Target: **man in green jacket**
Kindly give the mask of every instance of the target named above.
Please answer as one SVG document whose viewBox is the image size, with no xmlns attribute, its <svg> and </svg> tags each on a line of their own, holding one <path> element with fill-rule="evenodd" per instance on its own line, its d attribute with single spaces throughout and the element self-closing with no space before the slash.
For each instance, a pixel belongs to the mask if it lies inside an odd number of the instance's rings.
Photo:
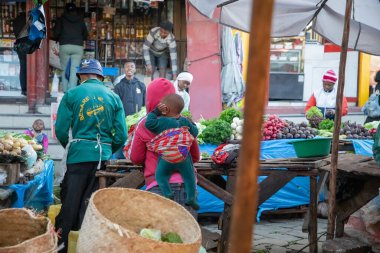
<svg viewBox="0 0 380 253">
<path fill-rule="evenodd" d="M 102 82 L 104 78 L 102 68 L 99 62 L 93 59 L 82 60 L 79 70 L 77 74 L 81 82 L 79 86 L 68 91 L 63 97 L 58 110 L 55 131 L 57 138 L 66 150 L 65 154 L 67 169 L 61 187 L 61 199 L 62 205 L 61 210 L 56 219 L 56 229 L 61 232 L 61 237 L 58 243 L 64 243 L 65 248 L 59 252 L 67 252 L 68 235 L 71 230 L 79 230 L 84 217 L 88 200 L 93 192 L 98 189 L 98 181 L 95 176 L 96 171 L 101 168 L 110 157 L 116 151 L 125 143 L 127 136 L 127 127 L 125 121 L 125 116 L 123 106 L 119 96 L 104 86 Z M 69 132 L 70 128 L 72 132 L 72 140 L 69 139 Z"/>
</svg>

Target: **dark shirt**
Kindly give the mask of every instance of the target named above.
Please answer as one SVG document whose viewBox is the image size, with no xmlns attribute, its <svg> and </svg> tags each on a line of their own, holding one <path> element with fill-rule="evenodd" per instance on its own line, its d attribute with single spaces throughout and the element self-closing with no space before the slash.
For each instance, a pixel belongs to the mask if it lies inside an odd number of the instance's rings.
<svg viewBox="0 0 380 253">
<path fill-rule="evenodd" d="M 125 116 L 131 115 L 141 110 L 142 107 L 145 106 L 146 89 L 145 84 L 140 81 L 135 77 L 131 80 L 127 80 L 129 79 L 124 78 L 115 86 L 114 91 L 120 98 L 123 104 Z"/>
<path fill-rule="evenodd" d="M 26 23 L 26 14 L 25 12 L 21 12 L 13 21 L 13 31 L 15 35 L 16 39 L 18 37 L 24 27 Z"/>
<path fill-rule="evenodd" d="M 83 42 L 87 39 L 88 33 L 87 28 L 82 18 L 74 12 L 75 13 L 69 13 L 65 12 L 62 17 L 58 19 L 54 28 L 54 39 L 58 41 L 60 45 L 76 45 L 83 46 Z"/>
</svg>

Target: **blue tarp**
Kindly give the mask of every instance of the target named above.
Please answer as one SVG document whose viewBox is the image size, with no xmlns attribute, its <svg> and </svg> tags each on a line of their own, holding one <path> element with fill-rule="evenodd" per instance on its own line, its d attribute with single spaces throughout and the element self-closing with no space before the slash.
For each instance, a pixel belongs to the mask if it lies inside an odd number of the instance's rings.
<svg viewBox="0 0 380 253">
<path fill-rule="evenodd" d="M 287 184 L 259 207 L 257 218 L 259 219 L 262 212 L 268 210 L 275 210 L 281 208 L 289 208 L 297 206 L 309 204 L 310 197 L 309 190 L 309 184 L 310 182 L 309 177 L 296 177 Z M 297 157 L 292 144 L 287 143 L 292 140 L 280 139 L 282 140 L 261 141 L 261 154 L 260 159 L 291 158 Z M 224 207 L 224 203 L 213 195 L 198 186 L 198 190 L 199 194 L 198 199 L 201 208 L 198 213 L 213 212 L 222 212 Z M 352 140 L 355 153 L 359 155 L 372 156 L 372 150 L 373 140 Z M 201 152 L 206 152 L 211 155 L 213 151 L 217 146 L 208 144 L 204 145 L 200 145 Z M 259 178 L 259 183 L 267 177 L 261 176 Z M 319 197 L 320 201 L 324 200 L 323 192 Z"/>
<path fill-rule="evenodd" d="M 310 182 L 309 177 L 297 177 L 292 180 L 266 201 L 259 206 L 257 217 L 259 219 L 262 212 L 268 210 L 274 210 L 282 208 L 289 208 L 297 206 L 309 204 L 310 197 L 309 190 L 309 184 Z M 292 144 L 287 143 L 292 140 L 281 139 L 282 140 L 265 141 L 261 142 L 261 152 L 260 159 L 291 158 L 297 157 Z M 224 205 L 222 201 L 198 186 L 198 190 L 199 194 L 198 199 L 201 208 L 198 213 L 211 212 L 222 212 Z M 363 155 L 372 156 L 372 150 L 373 140 L 352 140 L 355 151 L 356 154 Z M 213 150 L 218 146 L 206 144 L 208 145 L 200 145 L 201 152 L 206 152 L 211 155 Z M 259 183 L 267 177 L 261 176 L 259 178 Z M 323 192 L 319 197 L 320 201 L 324 200 Z"/>
<path fill-rule="evenodd" d="M 374 141 L 372 140 L 350 140 L 352 141 L 355 152 L 355 154 L 367 156 L 373 156 L 372 145 L 373 147 Z"/>
<path fill-rule="evenodd" d="M 259 207 L 257 218 L 259 218 L 262 212 L 268 210 L 275 210 L 281 208 L 287 208 L 309 204 L 309 181 L 310 183 L 309 177 L 296 177 L 287 184 Z M 289 158 L 296 157 L 296 154 L 292 144 L 287 143 L 292 140 L 280 139 L 282 140 L 265 141 L 261 142 L 261 159 Z M 201 208 L 198 213 L 209 212 L 222 212 L 224 205 L 222 201 L 198 186 L 198 190 L 199 194 L 198 199 Z M 201 152 L 208 152 L 210 155 L 217 146 L 205 145 L 200 145 Z M 263 176 L 259 176 L 259 183 L 267 177 Z M 320 195 L 320 200 L 324 199 L 324 195 Z"/>
<path fill-rule="evenodd" d="M 44 170 L 40 174 L 36 175 L 34 179 L 25 184 L 15 184 L 5 187 L 11 189 L 15 191 L 17 198 L 11 206 L 15 208 L 20 208 L 24 207 L 31 208 L 38 210 L 42 210 L 50 205 L 53 201 L 53 186 L 54 166 L 54 162 L 51 160 L 46 160 L 44 164 Z"/>
</svg>

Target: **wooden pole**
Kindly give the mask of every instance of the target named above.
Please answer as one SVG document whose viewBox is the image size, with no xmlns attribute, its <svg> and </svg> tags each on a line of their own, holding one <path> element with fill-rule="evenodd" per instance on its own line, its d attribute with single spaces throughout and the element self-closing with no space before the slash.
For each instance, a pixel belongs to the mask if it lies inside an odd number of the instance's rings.
<svg viewBox="0 0 380 253">
<path fill-rule="evenodd" d="M 266 0 L 264 1 L 253 1 L 250 38 L 248 73 L 245 98 L 244 115 L 245 119 L 241 153 L 238 164 L 235 200 L 232 211 L 232 221 L 230 233 L 230 243 L 229 252 L 234 253 L 246 253 L 251 252 L 252 233 L 257 210 L 258 190 L 258 172 L 260 165 L 259 159 L 260 155 L 261 130 L 266 100 L 269 80 L 270 56 L 271 29 L 274 0 Z"/>
<path fill-rule="evenodd" d="M 347 55 L 348 43 L 350 27 L 351 12 L 352 6 L 352 0 L 346 0 L 345 20 L 342 41 L 340 60 L 339 67 L 339 73 L 338 88 L 337 93 L 335 114 L 334 127 L 332 147 L 330 176 L 329 185 L 328 218 L 327 239 L 333 239 L 335 231 L 336 210 L 336 187 L 337 169 L 338 159 L 339 139 L 339 135 L 341 123 L 342 109 L 343 94 L 345 81 L 345 71 Z"/>
</svg>

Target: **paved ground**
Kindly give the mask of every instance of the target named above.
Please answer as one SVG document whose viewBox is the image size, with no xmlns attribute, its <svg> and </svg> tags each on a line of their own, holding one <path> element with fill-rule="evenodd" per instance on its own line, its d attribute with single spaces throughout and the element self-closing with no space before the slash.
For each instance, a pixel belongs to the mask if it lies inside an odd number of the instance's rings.
<svg viewBox="0 0 380 253">
<path fill-rule="evenodd" d="M 303 219 L 299 218 L 293 218 L 289 219 L 282 219 L 264 220 L 255 224 L 255 230 L 253 238 L 254 247 L 252 252 L 257 253 L 265 253 L 269 252 L 271 253 L 304 252 L 309 252 L 308 243 L 308 234 L 301 231 L 302 227 Z M 325 241 L 326 237 L 324 233 L 327 231 L 327 219 L 318 219 L 318 237 L 320 237 L 318 244 L 318 252 L 322 252 L 322 242 Z M 215 224 L 205 226 L 205 228 L 211 231 L 220 233 Z"/>
</svg>

